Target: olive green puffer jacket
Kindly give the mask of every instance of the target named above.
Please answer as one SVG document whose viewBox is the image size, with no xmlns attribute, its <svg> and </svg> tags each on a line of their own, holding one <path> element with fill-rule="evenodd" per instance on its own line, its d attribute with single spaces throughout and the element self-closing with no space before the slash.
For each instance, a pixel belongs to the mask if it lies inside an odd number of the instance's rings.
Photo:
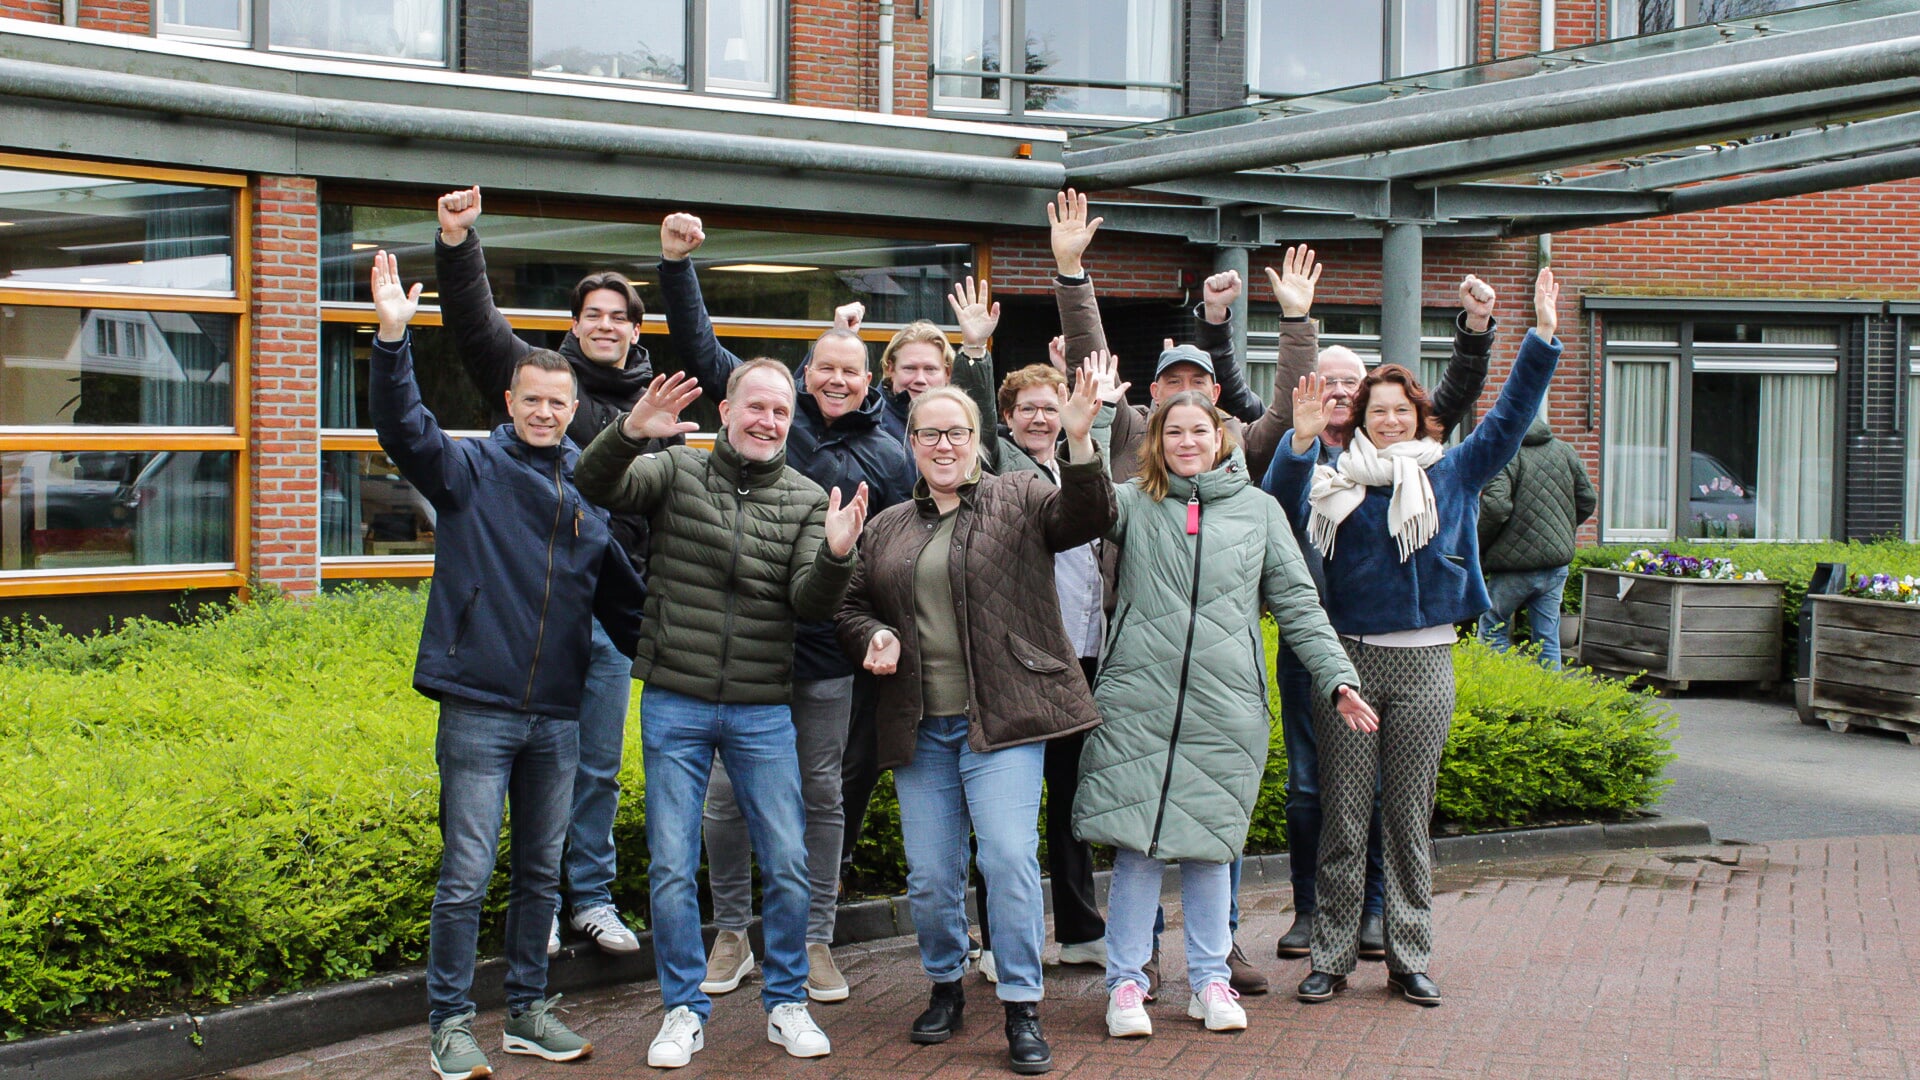
<svg viewBox="0 0 1920 1080">
<path fill-rule="evenodd" d="M 825 620 L 834 615 L 853 573 L 855 552 L 837 559 L 825 542 L 824 524 L 828 498 L 821 488 L 785 464 L 784 452 L 768 462 L 750 462 L 720 436 L 711 452 L 680 446 L 638 457 L 644 447 L 621 433 L 624 416 L 601 432 L 580 457 L 574 480 L 583 494 L 608 510 L 646 514 L 651 528 L 649 591 L 632 674 L 650 684 L 712 702 L 740 705 L 790 702 L 796 619 Z"/>
<path fill-rule="evenodd" d="M 1267 756 L 1270 718 L 1260 615 L 1263 600 L 1276 616 L 1282 638 L 1312 674 L 1317 692 L 1332 695 L 1341 684 L 1359 688 L 1359 679 L 1328 622 L 1282 507 L 1249 481 L 1244 457 L 1237 449 L 1227 462 L 1191 480 L 1172 476 L 1167 498 L 1155 502 L 1136 479 L 1118 487 L 1120 515 L 1109 536 L 1123 544 L 1118 583 L 1119 602 L 1094 690 L 1104 723 L 1086 738 L 1074 811 L 1074 833 L 1084 841 L 1114 845 L 1164 860 L 1229 861 L 1241 854 Z M 1192 498 L 1197 498 L 1199 533 L 1187 533 Z"/>
</svg>

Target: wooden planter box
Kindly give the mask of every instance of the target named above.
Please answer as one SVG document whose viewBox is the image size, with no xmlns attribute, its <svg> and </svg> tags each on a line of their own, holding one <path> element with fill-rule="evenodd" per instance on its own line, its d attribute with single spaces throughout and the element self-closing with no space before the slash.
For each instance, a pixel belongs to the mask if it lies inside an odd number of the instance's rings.
<svg viewBox="0 0 1920 1080">
<path fill-rule="evenodd" d="M 1693 680 L 1758 682 L 1765 688 L 1780 680 L 1784 586 L 1782 582 L 1684 579 L 1597 569 L 1584 570 L 1580 631 L 1580 662 L 1597 670 L 1626 676 L 1644 672 L 1652 682 L 1675 689 L 1686 689 Z"/>
<path fill-rule="evenodd" d="M 1813 719 L 1824 721 L 1832 731 L 1844 732 L 1855 726 L 1870 726 L 1902 732 L 1913 745 L 1920 745 L 1920 605 L 1822 595 L 1808 597 L 1806 609 L 1813 623 L 1809 703 Z"/>
</svg>

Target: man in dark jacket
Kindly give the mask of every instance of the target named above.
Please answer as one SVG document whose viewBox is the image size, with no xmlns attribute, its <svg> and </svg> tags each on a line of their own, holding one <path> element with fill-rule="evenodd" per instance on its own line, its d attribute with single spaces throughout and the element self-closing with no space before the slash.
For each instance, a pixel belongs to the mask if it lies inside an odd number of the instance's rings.
<svg viewBox="0 0 1920 1080">
<path fill-rule="evenodd" d="M 643 454 L 646 440 L 694 429 L 677 416 L 701 391 L 686 374 L 656 379 L 631 414 L 599 436 L 580 459 L 580 489 L 613 510 L 646 514 L 653 527 L 652 583 L 633 674 L 644 681 L 642 720 L 654 941 L 665 1016 L 647 1057 L 653 1067 L 683 1067 L 702 1046 L 712 1002 L 700 986 L 704 969 L 697 889 L 701 809 L 717 753 L 726 765 L 761 867 L 766 973 L 763 989 L 768 1039 L 798 1057 L 824 1056 L 831 1046 L 808 1013 L 808 868 L 801 769 L 793 716 L 796 619 L 823 620 L 835 612 L 854 570 L 854 549 L 865 519 L 869 491 L 861 485 L 842 506 L 843 488 L 827 493 L 785 463 L 796 392 L 792 377 L 778 361 L 758 358 L 734 369 L 719 409 L 722 428 L 711 453 L 683 447 Z"/>
<path fill-rule="evenodd" d="M 513 865 L 506 929 L 506 1051 L 565 1061 L 585 1056 L 592 1047 L 562 1024 L 545 999 L 547 930 L 554 911 L 579 745 L 577 705 L 587 672 L 596 605 L 617 646 L 631 654 L 637 634 L 638 581 L 611 535 L 606 513 L 586 503 L 571 481 L 577 450 L 566 434 L 578 391 L 566 361 L 551 351 L 530 352 L 510 371 L 505 399 L 510 420 L 485 439 L 451 440 L 420 401 L 407 331 L 422 286 L 402 289 L 394 258 L 380 252 L 371 278 L 380 327 L 372 355 L 368 404 L 381 447 L 437 512 L 435 575 L 414 673 L 415 689 L 441 703 L 435 754 L 440 773 L 443 850 L 431 921 L 428 981 L 433 1066 L 440 1077 L 487 1076 L 489 1067 L 470 1030 L 476 1009 L 470 995 L 481 906 L 494 863 L 505 802 L 511 800 Z"/>
<path fill-rule="evenodd" d="M 638 951 L 639 939 L 622 921 L 611 900 L 611 885 L 617 872 L 612 830 L 620 795 L 618 782 L 631 687 L 627 660 L 614 648 L 605 627 L 595 623 L 592 663 L 580 705 L 580 751 L 563 870 L 563 883 L 572 926 L 612 954 Z M 632 285 L 618 273 L 602 272 L 584 277 L 573 290 L 571 309 L 575 323 L 558 348 L 578 382 L 581 393 L 566 434 L 582 447 L 638 399 L 653 376 L 646 350 L 637 343 L 644 309 Z M 439 199 L 436 262 L 443 319 L 467 374 L 485 401 L 499 402 L 517 365 L 534 348 L 515 334 L 494 303 L 481 244 L 472 227 L 482 211 L 478 187 L 448 193 Z M 636 515 L 615 514 L 612 532 L 637 571 L 646 574 L 647 522 Z M 549 926 L 548 953 L 558 952 L 560 924 L 558 914 Z"/>
<path fill-rule="evenodd" d="M 1577 451 L 1554 435 L 1542 410 L 1525 436 L 1520 451 L 1483 491 L 1478 529 L 1482 565 L 1491 607 L 1479 620 L 1479 636 L 1501 652 L 1509 649 L 1511 619 L 1522 606 L 1527 612 L 1530 639 L 1538 645 L 1541 664 L 1557 668 L 1562 660 L 1559 631 L 1562 597 L 1575 547 L 1575 531 L 1596 512 L 1597 496 Z"/>
<path fill-rule="evenodd" d="M 855 665 L 841 652 L 829 620 L 802 622 L 795 641 L 793 711 L 794 733 L 799 745 L 806 809 L 807 859 L 813 895 L 807 931 L 808 991 L 813 1000 L 842 1001 L 849 991 L 831 955 L 845 819 L 842 773 L 852 713 Z M 850 492 L 865 484 L 874 513 L 908 499 L 915 477 L 904 444 L 884 429 L 885 395 L 872 378 L 866 345 L 853 330 L 838 325 L 822 334 L 794 379 L 796 399 L 786 454 L 791 467 L 820 487 Z M 704 986 L 708 994 L 733 990 L 754 966 L 746 935 L 751 916 L 747 839 L 729 770 L 716 766 L 706 809 L 706 836 L 717 933 Z M 662 221 L 659 273 L 670 337 L 677 353 L 708 397 L 723 398 L 730 377 L 744 362 L 720 343 L 713 331 L 690 257 L 705 240 L 700 220 L 691 214 L 676 213 Z"/>
</svg>

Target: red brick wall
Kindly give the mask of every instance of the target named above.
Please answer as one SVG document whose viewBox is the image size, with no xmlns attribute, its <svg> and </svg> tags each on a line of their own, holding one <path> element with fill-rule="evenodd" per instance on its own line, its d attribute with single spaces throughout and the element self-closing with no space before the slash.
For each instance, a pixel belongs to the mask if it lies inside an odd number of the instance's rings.
<svg viewBox="0 0 1920 1080">
<path fill-rule="evenodd" d="M 254 576 L 294 595 L 312 595 L 319 587 L 319 221 L 317 185 L 313 179 L 266 176 L 256 180 L 253 226 L 254 260 L 252 279 L 252 561 Z"/>
<path fill-rule="evenodd" d="M 873 109 L 877 17 L 876 8 L 869 0 L 799 0 L 791 6 L 789 22 L 789 100 L 795 104 L 846 109 Z"/>
<path fill-rule="evenodd" d="M 82 28 L 142 34 L 150 34 L 153 27 L 152 0 L 81 0 L 78 23 Z"/>
<path fill-rule="evenodd" d="M 1193 246 L 1178 239 L 1135 234 L 1101 233 L 1085 257 L 1086 270 L 1095 277 L 1099 295 L 1112 298 L 1180 297 L 1180 272 L 1187 271 L 1203 277 L 1212 270 L 1212 249 Z M 1042 228 L 997 236 L 992 244 L 992 270 L 994 289 L 1011 294 L 1050 294 L 1055 267 L 1046 229 Z"/>
<path fill-rule="evenodd" d="M 0 0 L 0 17 L 15 18 L 56 24 L 61 18 L 61 0 Z"/>
</svg>

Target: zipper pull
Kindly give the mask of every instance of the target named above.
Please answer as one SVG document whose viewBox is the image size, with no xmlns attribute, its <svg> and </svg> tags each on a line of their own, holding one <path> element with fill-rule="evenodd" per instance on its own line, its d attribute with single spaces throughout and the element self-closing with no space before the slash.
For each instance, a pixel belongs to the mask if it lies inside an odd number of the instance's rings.
<svg viewBox="0 0 1920 1080">
<path fill-rule="evenodd" d="M 580 535 L 580 526 L 583 515 L 583 509 L 577 507 L 573 525 L 574 536 L 577 540 Z"/>
<path fill-rule="evenodd" d="M 1187 506 L 1187 513 L 1186 534 L 1192 536 L 1198 534 L 1200 521 L 1200 505 L 1197 486 L 1190 496 Z"/>
</svg>

